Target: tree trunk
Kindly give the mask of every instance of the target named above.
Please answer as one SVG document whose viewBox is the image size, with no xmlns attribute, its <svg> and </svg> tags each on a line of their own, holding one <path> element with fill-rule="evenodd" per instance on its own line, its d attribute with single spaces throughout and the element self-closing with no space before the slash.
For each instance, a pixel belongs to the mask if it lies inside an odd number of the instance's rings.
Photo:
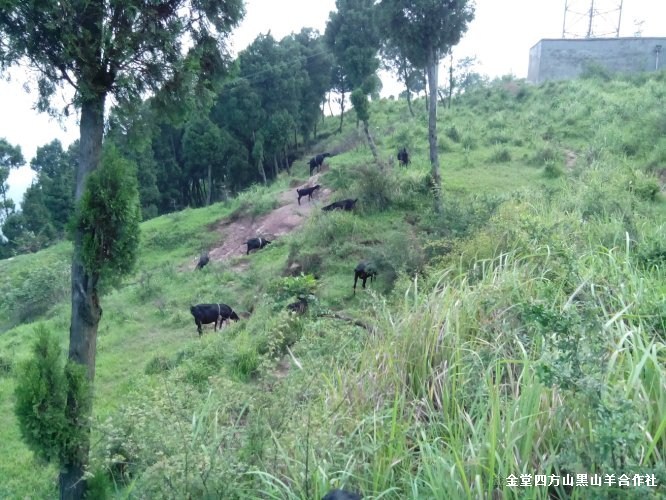
<svg viewBox="0 0 666 500">
<path fill-rule="evenodd" d="M 329 91 L 328 96 L 328 104 L 330 115 L 330 116 L 334 116 L 332 109 L 331 102 L 331 94 Z M 322 121 L 323 123 L 323 118 Z"/>
<path fill-rule="evenodd" d="M 279 169 L 277 155 L 275 152 L 273 158 L 274 174 L 274 178 L 276 181 L 278 177 Z"/>
<path fill-rule="evenodd" d="M 429 109 L 429 124 L 428 129 L 429 147 L 433 186 L 434 190 L 434 209 L 436 213 L 441 213 L 442 207 L 441 182 L 438 155 L 437 128 L 437 99 L 438 71 L 438 58 L 435 47 L 428 50 L 427 65 L 428 78 L 427 79 L 430 92 Z"/>
<path fill-rule="evenodd" d="M 345 103 L 345 91 L 341 92 L 340 105 L 341 114 L 340 115 L 340 123 L 338 131 L 338 134 L 342 132 Z"/>
<path fill-rule="evenodd" d="M 290 174 L 291 176 L 289 160 L 288 149 L 286 145 L 285 144 L 283 152 L 284 154 L 284 162 L 285 168 L 289 176 Z"/>
<path fill-rule="evenodd" d="M 383 170 L 383 166 L 384 167 L 379 158 L 375 143 L 370 133 L 368 123 L 367 121 L 363 121 L 363 126 L 366 137 L 374 159 L 378 166 Z"/>
<path fill-rule="evenodd" d="M 258 163 L 258 168 L 260 175 L 261 175 L 263 184 L 266 185 L 267 183 L 267 179 L 265 170 L 263 165 L 263 161 L 259 160 Z"/>
<path fill-rule="evenodd" d="M 428 88 L 428 85 L 426 85 L 424 89 L 425 98 L 425 102 L 426 112 L 430 111 L 429 110 Z M 429 84 L 429 78 L 427 77 L 428 73 L 428 69 L 427 67 L 424 75 L 426 78 L 426 80 Z"/>
<path fill-rule="evenodd" d="M 403 78 L 405 83 L 408 108 L 412 117 L 415 117 L 414 112 L 412 108 L 411 97 L 411 93 L 409 85 L 409 79 L 408 72 L 406 68 L 406 61 L 403 67 Z"/>
<path fill-rule="evenodd" d="M 407 92 L 406 90 L 407 98 L 408 108 L 412 117 L 416 116 L 415 115 L 414 112 L 412 108 L 411 97 L 410 95 L 411 93 L 409 89 L 409 87 L 407 87 Z"/>
<path fill-rule="evenodd" d="M 451 52 L 450 58 L 449 79 L 448 105 L 448 109 L 452 108 L 451 107 L 452 101 L 452 97 L 454 85 L 453 64 L 453 56 Z"/>
<path fill-rule="evenodd" d="M 85 366 L 90 384 L 95 380 L 96 341 L 98 325 L 102 315 L 97 288 L 99 275 L 95 272 L 89 273 L 84 267 L 82 259 L 83 233 L 77 229 L 74 235 L 74 243 L 71 274 L 71 317 L 69 351 L 69 360 Z M 99 165 L 101 155 L 104 123 L 104 113 L 105 93 L 83 102 L 81 109 L 80 132 L 80 153 L 76 179 L 75 201 L 79 202 L 84 192 L 87 178 Z M 90 426 L 88 418 L 92 410 L 91 401 L 85 405 L 79 406 L 79 421 L 81 436 L 81 447 L 74 457 L 70 457 L 70 463 L 64 464 L 59 479 L 61 500 L 83 499 L 86 489 L 86 483 L 83 477 L 83 472 L 88 460 Z M 74 394 L 68 393 L 67 398 L 68 407 L 79 405 Z"/>
<path fill-rule="evenodd" d="M 206 206 L 209 206 L 211 202 L 213 186 L 212 185 L 212 167 L 209 163 L 208 167 L 207 178 L 207 185 L 206 202 Z"/>
</svg>

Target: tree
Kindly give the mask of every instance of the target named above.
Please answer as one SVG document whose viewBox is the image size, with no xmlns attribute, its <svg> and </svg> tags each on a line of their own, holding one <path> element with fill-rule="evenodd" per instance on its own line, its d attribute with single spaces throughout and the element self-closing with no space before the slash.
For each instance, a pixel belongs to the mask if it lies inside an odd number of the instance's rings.
<svg viewBox="0 0 666 500">
<path fill-rule="evenodd" d="M 343 122 L 345 107 L 345 95 L 352 90 L 352 88 L 341 66 L 339 65 L 334 65 L 331 71 L 331 80 L 332 90 L 334 91 L 339 95 L 336 99 L 340 107 L 340 121 L 338 130 L 338 134 L 342 132 Z"/>
<path fill-rule="evenodd" d="M 301 114 L 300 125 L 302 136 L 306 139 L 311 131 L 316 138 L 317 128 L 317 122 L 322 113 L 321 106 L 327 90 L 331 89 L 331 73 L 333 62 L 333 55 L 326 50 L 323 38 L 318 32 L 309 28 L 303 28 L 299 33 L 293 36 L 294 41 L 299 44 L 301 53 L 304 60 L 304 67 L 308 77 L 305 83 L 301 100 Z"/>
<path fill-rule="evenodd" d="M 74 105 L 80 109 L 80 150 L 75 186 L 75 202 L 81 207 L 88 179 L 98 169 L 102 152 L 105 104 L 110 95 L 120 103 L 132 102 L 166 82 L 168 88 L 178 90 L 185 84 L 193 90 L 201 90 L 206 77 L 221 69 L 217 44 L 239 21 L 243 13 L 242 0 L 228 0 L 223 2 L 176 0 L 73 0 L 47 3 L 37 0 L 4 0 L 0 9 L 0 69 L 18 62 L 26 62 L 39 73 L 39 110 L 50 109 L 50 98 L 66 83 L 75 89 Z M 123 213 L 112 219 L 103 228 L 81 212 L 73 233 L 74 247 L 72 261 L 72 309 L 68 360 L 84 366 L 90 383 L 94 380 L 97 331 L 101 315 L 98 288 L 104 261 L 85 254 L 98 247 L 103 252 L 129 250 L 109 246 L 106 232 L 122 234 Z M 59 480 L 61 498 L 83 498 L 86 488 L 84 469 L 87 462 L 89 439 L 83 439 L 79 448 L 62 467 Z M 182 43 L 185 36 L 193 46 L 184 58 Z M 76 394 L 68 391 L 68 406 L 76 405 Z M 88 404 L 78 407 L 87 416 L 92 408 Z M 88 437 L 89 429 L 84 422 L 80 430 Z M 101 257 L 120 258 L 102 252 Z M 203 75 L 200 79 L 190 77 L 194 74 Z M 189 92 L 171 92 L 182 96 Z"/>
<path fill-rule="evenodd" d="M 325 39 L 344 75 L 353 91 L 353 104 L 359 120 L 363 122 L 366 137 L 376 163 L 381 167 L 381 163 L 372 137 L 369 130 L 369 105 L 367 101 L 367 96 L 376 92 L 378 81 L 376 72 L 379 67 L 379 60 L 377 56 L 380 44 L 378 26 L 376 22 L 374 0 L 336 0 L 337 12 L 330 12 L 325 33 Z"/>
<path fill-rule="evenodd" d="M 5 138 L 0 138 L 0 222 L 4 220 L 13 213 L 15 206 L 13 201 L 7 197 L 9 187 L 7 181 L 11 169 L 21 167 L 25 162 L 21 152 L 20 146 L 12 146 Z"/>
<path fill-rule="evenodd" d="M 473 70 L 477 62 L 476 57 L 465 57 L 459 60 L 454 64 L 453 52 L 451 50 L 448 69 L 449 75 L 448 82 L 443 86 L 438 89 L 438 94 L 441 102 L 451 108 L 452 99 L 453 95 L 459 95 L 468 88 L 476 84 L 483 82 L 483 77 Z"/>
<path fill-rule="evenodd" d="M 411 97 L 411 92 L 419 92 L 425 88 L 425 82 L 422 71 L 411 64 L 406 56 L 402 53 L 398 47 L 385 42 L 381 50 L 381 54 L 385 69 L 394 73 L 397 77 L 405 86 L 405 95 L 411 116 L 415 116 L 412 108 Z"/>
<path fill-rule="evenodd" d="M 76 165 L 75 158 L 78 144 L 73 144 L 69 151 L 64 151 L 61 144 L 57 139 L 50 143 L 38 148 L 35 156 L 30 163 L 31 169 L 37 173 L 37 182 L 43 194 L 44 205 L 49 215 L 48 219 L 41 223 L 50 223 L 58 234 L 62 235 L 74 209 L 74 177 Z"/>
<path fill-rule="evenodd" d="M 183 157 L 191 184 L 191 189 L 198 206 L 207 206 L 211 203 L 213 187 L 213 179 L 214 169 L 216 175 L 223 176 L 221 171 L 225 150 L 220 130 L 207 116 L 196 118 L 187 125 L 183 138 Z"/>
<path fill-rule="evenodd" d="M 434 207 L 438 214 L 442 210 L 441 189 L 441 180 L 437 144 L 437 104 L 438 68 L 440 59 L 448 53 L 451 48 L 457 44 L 474 16 L 474 9 L 471 0 L 380 0 L 380 16 L 383 34 L 390 44 L 396 46 L 416 68 L 426 68 L 430 98 L 429 103 L 429 140 L 430 158 L 435 195 Z"/>
</svg>

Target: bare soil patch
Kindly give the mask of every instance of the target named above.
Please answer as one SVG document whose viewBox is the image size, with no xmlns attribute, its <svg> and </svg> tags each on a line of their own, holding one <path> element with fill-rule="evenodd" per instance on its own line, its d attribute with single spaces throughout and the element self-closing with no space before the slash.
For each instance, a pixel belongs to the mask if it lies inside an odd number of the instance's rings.
<svg viewBox="0 0 666 500">
<path fill-rule="evenodd" d="M 283 191 L 277 195 L 281 206 L 266 214 L 258 217 L 245 217 L 231 222 L 226 219 L 217 224 L 214 228 L 220 235 L 219 243 L 208 252 L 211 261 L 219 262 L 227 260 L 232 257 L 245 255 L 247 248 L 245 244 L 248 239 L 256 237 L 267 238 L 271 241 L 291 232 L 303 225 L 314 209 L 320 208 L 330 198 L 331 190 L 327 188 L 322 188 L 315 193 L 311 202 L 305 196 L 298 205 L 296 189 L 306 187 L 313 186 L 318 183 L 321 173 L 318 173 L 309 178 L 307 182 L 301 183 L 289 190 Z M 235 269 L 247 269 L 247 264 L 243 262 L 238 262 Z M 191 267 L 195 268 L 196 260 Z"/>
</svg>

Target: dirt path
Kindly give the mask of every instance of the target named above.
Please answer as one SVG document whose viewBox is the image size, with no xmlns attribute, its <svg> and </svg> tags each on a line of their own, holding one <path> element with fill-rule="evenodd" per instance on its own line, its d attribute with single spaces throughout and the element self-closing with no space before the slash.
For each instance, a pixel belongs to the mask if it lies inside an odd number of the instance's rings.
<svg viewBox="0 0 666 500">
<path fill-rule="evenodd" d="M 306 196 L 300 200 L 302 205 L 298 206 L 296 189 L 316 185 L 321 174 L 319 173 L 312 176 L 304 183 L 277 194 L 281 206 L 267 214 L 255 218 L 247 217 L 231 222 L 225 219 L 219 223 L 215 230 L 220 233 L 220 239 L 217 245 L 209 251 L 209 256 L 212 261 L 218 262 L 227 260 L 232 257 L 245 255 L 246 249 L 245 241 L 254 237 L 263 237 L 271 240 L 279 238 L 303 225 L 313 210 L 321 207 L 330 196 L 332 190 L 325 188 L 318 190 L 310 202 Z M 196 261 L 190 266 L 194 269 Z"/>
</svg>

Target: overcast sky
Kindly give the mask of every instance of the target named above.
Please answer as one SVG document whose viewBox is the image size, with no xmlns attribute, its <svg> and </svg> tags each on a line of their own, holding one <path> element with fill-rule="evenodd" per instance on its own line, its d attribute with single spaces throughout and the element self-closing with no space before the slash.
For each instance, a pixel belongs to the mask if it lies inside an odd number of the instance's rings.
<svg viewBox="0 0 666 500">
<path fill-rule="evenodd" d="M 461 42 L 454 50 L 454 57 L 476 56 L 479 61 L 478 71 L 493 77 L 511 73 L 518 77 L 527 77 L 529 49 L 542 38 L 560 38 L 562 34 L 565 0 L 476 0 L 476 14 Z M 67 147 L 79 135 L 75 117 L 59 122 L 32 110 L 36 98 L 22 90 L 26 79 L 24 71 L 12 70 L 12 82 L 0 81 L 0 135 L 14 145 L 20 145 L 27 162 L 33 157 L 37 148 L 57 138 Z M 298 32 L 303 27 L 311 27 L 323 32 L 329 12 L 335 9 L 335 0 L 246 0 L 246 17 L 231 38 L 234 53 L 242 50 L 260 33 L 269 32 L 278 40 L 292 32 Z M 624 0 L 622 14 L 620 36 L 632 36 L 639 30 L 643 36 L 666 36 L 666 0 Z M 612 32 L 617 27 L 619 0 L 594 0 L 595 9 L 599 12 L 594 31 L 598 36 Z M 570 11 L 567 15 L 567 32 L 583 35 L 587 32 L 587 18 L 583 13 L 589 9 L 591 0 L 568 0 Z M 9 179 L 11 197 L 18 203 L 31 180 L 31 169 L 27 166 L 12 172 Z M 384 79 L 383 95 L 396 94 L 401 90 L 395 83 Z"/>
</svg>

